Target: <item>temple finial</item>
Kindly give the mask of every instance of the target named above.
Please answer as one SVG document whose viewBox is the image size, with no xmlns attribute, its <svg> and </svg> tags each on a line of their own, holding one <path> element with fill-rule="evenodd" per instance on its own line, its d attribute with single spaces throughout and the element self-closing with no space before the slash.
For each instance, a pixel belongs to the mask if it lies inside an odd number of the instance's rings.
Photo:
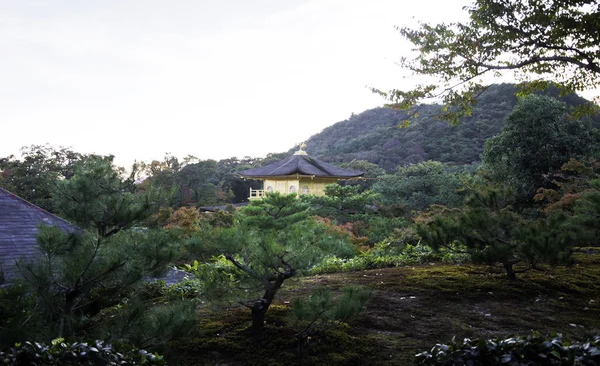
<svg viewBox="0 0 600 366">
<path fill-rule="evenodd" d="M 307 146 L 305 142 L 302 142 L 295 145 L 299 147 L 299 150 L 295 152 L 295 155 L 307 155 L 306 151 L 302 150 L 305 149 Z"/>
</svg>

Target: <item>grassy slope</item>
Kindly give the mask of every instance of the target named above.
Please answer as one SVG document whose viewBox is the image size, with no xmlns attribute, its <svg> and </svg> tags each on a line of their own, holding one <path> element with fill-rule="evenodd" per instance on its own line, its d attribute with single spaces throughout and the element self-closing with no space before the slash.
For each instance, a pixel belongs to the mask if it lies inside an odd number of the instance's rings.
<svg viewBox="0 0 600 366">
<path fill-rule="evenodd" d="M 379 365 L 409 365 L 415 352 L 429 348 L 436 343 L 450 341 L 454 335 L 459 339 L 466 337 L 505 337 L 512 334 L 526 334 L 534 329 L 543 333 L 560 332 L 571 338 L 578 338 L 600 330 L 600 253 L 577 254 L 573 265 L 522 274 L 516 283 L 507 282 L 501 273 L 488 272 L 488 268 L 468 265 L 429 265 L 371 270 L 306 278 L 294 284 L 281 293 L 278 304 L 269 310 L 267 330 L 261 339 L 253 339 L 245 332 L 249 322 L 249 311 L 241 308 L 224 309 L 215 313 L 205 310 L 200 313 L 199 332 L 194 338 L 174 343 L 173 353 L 178 355 L 172 362 L 180 364 L 276 365 L 280 364 Z M 325 332 L 314 337 L 303 352 L 301 361 L 286 314 L 289 308 L 284 303 L 318 285 L 325 285 L 336 288 L 350 283 L 373 287 L 376 293 L 365 312 L 348 327 Z"/>
</svg>

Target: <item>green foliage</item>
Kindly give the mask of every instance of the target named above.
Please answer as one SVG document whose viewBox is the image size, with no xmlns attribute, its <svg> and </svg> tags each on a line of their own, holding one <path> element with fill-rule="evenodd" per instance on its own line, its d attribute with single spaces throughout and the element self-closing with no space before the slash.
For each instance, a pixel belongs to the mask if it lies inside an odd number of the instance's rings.
<svg viewBox="0 0 600 366">
<path fill-rule="evenodd" d="M 195 326 L 196 306 L 197 302 L 193 299 L 185 299 L 170 295 L 156 300 L 150 307 L 148 302 L 137 296 L 132 297 L 132 299 L 124 298 L 121 303 L 111 308 L 104 309 L 97 317 L 102 318 L 101 324 L 94 330 L 94 334 L 117 344 L 133 344 L 141 348 L 148 348 L 159 349 L 169 341 L 189 335 Z M 167 301 L 168 297 L 172 301 Z"/>
<path fill-rule="evenodd" d="M 373 212 L 374 206 L 378 197 L 375 193 L 369 190 L 361 191 L 361 187 L 356 185 L 347 185 L 331 184 L 326 186 L 324 190 L 325 196 L 304 195 L 300 197 L 300 200 L 310 205 L 310 213 L 317 216 L 326 217 L 336 221 L 341 225 L 349 221 L 355 221 L 355 216 L 363 214 Z"/>
<path fill-rule="evenodd" d="M 593 365 L 600 363 L 600 336 L 594 336 L 593 338 L 578 342 L 570 342 L 563 340 L 562 335 L 558 334 L 548 337 L 543 337 L 540 333 L 535 332 L 525 337 L 517 336 L 504 339 L 466 339 L 460 344 L 454 340 L 449 344 L 437 344 L 429 351 L 419 353 L 415 357 L 414 365 L 493 365 L 497 364 L 518 365 Z"/>
<path fill-rule="evenodd" d="M 355 185 L 346 185 L 333 184 L 325 186 L 325 196 L 315 196 L 311 195 L 301 196 L 300 200 L 310 205 L 310 213 L 319 217 L 330 219 L 334 225 L 339 225 L 341 230 L 347 230 L 356 241 L 363 241 L 371 245 L 382 240 L 391 233 L 393 229 L 405 225 L 404 218 L 389 214 L 378 205 L 379 195 L 371 190 L 362 190 L 361 186 Z"/>
<path fill-rule="evenodd" d="M 140 172 L 144 179 L 139 185 L 140 190 L 145 190 L 150 188 L 159 189 L 168 193 L 167 205 L 170 206 L 173 202 L 176 195 L 177 188 L 176 181 L 176 176 L 186 162 L 180 163 L 179 159 L 167 153 L 162 161 L 154 160 L 149 163 L 142 162 L 138 163 Z"/>
<path fill-rule="evenodd" d="M 82 155 L 64 147 L 54 148 L 48 145 L 33 145 L 21 149 L 22 160 L 16 159 L 13 155 L 0 159 L 0 186 L 29 201 L 51 212 L 55 212 L 51 194 L 57 179 L 69 179 L 74 173 L 74 163 L 86 157 Z"/>
<path fill-rule="evenodd" d="M 543 206 L 542 211 L 548 214 L 557 212 L 562 213 L 572 213 L 574 203 L 580 198 L 582 194 L 591 190 L 593 182 L 600 178 L 600 165 L 597 160 L 593 158 L 578 160 L 572 158 L 562 166 L 560 170 L 549 175 L 549 178 L 555 186 L 548 188 L 541 188 L 537 190 L 533 200 L 540 202 Z"/>
<path fill-rule="evenodd" d="M 516 279 L 515 273 L 537 268 L 538 263 L 543 262 L 554 264 L 568 259 L 570 254 L 570 241 L 560 222 L 554 222 L 542 219 L 532 220 L 523 219 L 511 208 L 512 198 L 508 192 L 489 190 L 474 193 L 467 200 L 464 207 L 457 209 L 449 209 L 442 207 L 436 207 L 435 211 L 424 215 L 418 221 L 417 232 L 424 243 L 436 249 L 442 247 L 451 248 L 457 243 L 465 246 L 466 251 L 474 262 L 492 265 L 501 264 L 506 272 L 508 278 L 512 280 Z M 513 266 L 518 264 L 526 268 L 515 271 Z"/>
<path fill-rule="evenodd" d="M 62 338 L 53 339 L 49 345 L 42 343 L 27 341 L 19 344 L 5 352 L 0 352 L 0 361 L 6 365 L 120 365 L 166 365 L 163 357 L 157 354 L 151 354 L 144 350 L 133 349 L 119 350 L 112 345 L 99 340 L 90 343 L 82 342 L 67 342 Z"/>
<path fill-rule="evenodd" d="M 469 21 L 463 23 L 421 24 L 419 28 L 398 27 L 401 35 L 413 44 L 417 57 L 403 59 L 400 65 L 417 75 L 430 76 L 435 80 L 409 91 L 393 90 L 389 92 L 375 91 L 383 96 L 395 107 L 407 110 L 427 98 L 441 97 L 445 106 L 440 116 L 456 124 L 463 117 L 472 115 L 475 98 L 485 89 L 480 78 L 486 73 L 502 78 L 506 71 L 522 82 L 521 93 L 544 89 L 548 86 L 547 80 L 552 80 L 563 93 L 593 89 L 600 84 L 600 68 L 596 61 L 600 56 L 596 29 L 600 26 L 598 9 L 585 0 L 556 1 L 538 0 L 524 2 L 519 0 L 477 0 L 471 5 L 464 8 L 469 14 Z M 597 111 L 597 106 L 586 105 L 585 112 Z"/>
<path fill-rule="evenodd" d="M 204 284 L 207 297 L 219 297 L 226 294 L 237 302 L 252 302 L 254 297 L 259 297 L 265 286 L 270 288 L 278 279 L 283 280 L 307 271 L 311 266 L 329 253 L 336 253 L 341 256 L 354 256 L 354 250 L 346 236 L 331 231 L 322 225 L 308 219 L 294 224 L 285 229 L 271 232 L 263 232 L 237 226 L 230 228 L 215 229 L 211 236 L 213 248 L 225 254 L 212 258 L 208 263 L 188 267 Z M 244 288 L 244 291 L 233 291 L 237 288 Z"/>
<path fill-rule="evenodd" d="M 126 180 L 122 178 L 123 170 L 114 166 L 112 162 L 112 157 L 91 156 L 75 165 L 75 171 L 71 179 L 59 181 L 53 196 L 56 207 L 61 215 L 82 228 L 93 231 L 100 237 L 106 237 L 130 227 L 150 215 L 154 206 L 160 203 L 159 192 L 147 192 L 143 194 L 135 194 L 136 186 L 131 178 Z"/>
<path fill-rule="evenodd" d="M 263 164 L 269 159 L 263 159 L 246 157 L 239 159 L 234 157 L 218 161 L 212 160 L 200 160 L 192 156 L 185 157 L 182 161 L 168 153 L 161 161 L 155 160 L 148 163 L 140 162 L 140 168 L 145 178 L 140 185 L 141 190 L 150 187 L 174 193 L 169 198 L 168 205 L 176 209 L 183 206 L 198 206 L 221 205 L 229 203 L 247 201 L 249 188 L 259 189 L 260 181 L 242 179 L 235 171 L 249 169 Z"/>
<path fill-rule="evenodd" d="M 370 214 L 357 215 L 357 221 L 355 224 L 355 234 L 359 237 L 366 237 L 368 245 L 373 245 L 384 240 L 392 234 L 397 229 L 407 226 L 407 220 L 403 217 L 398 217 L 382 215 L 381 208 L 379 208 L 378 215 Z"/>
<path fill-rule="evenodd" d="M 191 207 L 182 207 L 171 213 L 171 214 L 165 226 L 167 229 L 180 231 L 182 235 L 189 235 L 200 230 L 199 222 L 200 220 L 200 213 L 197 208 Z"/>
<path fill-rule="evenodd" d="M 383 108 L 371 109 L 335 124 L 314 135 L 307 141 L 309 154 L 326 162 L 336 162 L 348 164 L 355 160 L 364 160 L 375 164 L 389 172 L 394 172 L 397 167 L 429 160 L 442 162 L 451 166 L 462 165 L 470 166 L 479 162 L 486 140 L 500 133 L 506 117 L 517 104 L 516 89 L 514 84 L 497 84 L 491 86 L 477 98 L 477 103 L 473 108 L 471 117 L 464 118 L 458 126 L 450 126 L 439 118 L 442 106 L 425 104 L 419 107 L 419 116 L 406 128 L 396 128 L 406 116 L 406 112 Z M 557 98 L 576 108 L 590 102 L 574 94 L 561 96 L 559 90 L 552 85 L 539 93 Z M 597 116 L 591 116 L 595 127 L 598 127 L 600 120 Z"/>
<path fill-rule="evenodd" d="M 421 211 L 433 204 L 439 204 L 454 207 L 461 203 L 464 198 L 463 185 L 469 180 L 469 174 L 461 172 L 450 172 L 440 162 L 428 161 L 398 168 L 396 173 L 382 176 L 379 181 L 373 186 L 373 190 L 378 193 L 383 204 L 402 204 L 409 210 Z"/>
<path fill-rule="evenodd" d="M 25 284 L 21 283 L 14 283 L 0 288 L 0 348 L 7 345 L 11 345 L 27 337 L 30 329 L 35 328 L 40 332 L 41 322 L 40 313 L 36 311 L 36 299 L 30 292 Z"/>
<path fill-rule="evenodd" d="M 569 219 L 567 223 L 567 229 L 573 230 L 576 235 L 577 245 L 582 246 L 591 245 L 595 246 L 599 245 L 600 233 L 600 180 L 596 179 L 591 181 L 591 189 L 581 195 L 580 199 L 575 202 L 573 209 L 573 214 Z"/>
<path fill-rule="evenodd" d="M 178 188 L 175 200 L 177 206 L 193 204 L 198 205 L 208 205 L 220 203 L 218 196 L 219 191 L 217 173 L 218 165 L 216 161 L 212 160 L 207 160 L 187 165 L 180 170 L 175 177 Z"/>
<path fill-rule="evenodd" d="M 147 281 L 143 283 L 141 290 L 139 292 L 140 300 L 167 303 L 173 301 L 187 299 L 196 299 L 199 297 L 202 286 L 200 280 L 187 277 L 176 283 L 168 286 L 164 280 Z M 197 271 L 199 267 L 199 263 L 195 260 L 195 265 L 191 267 L 188 263 L 184 267 L 186 271 L 191 272 Z"/>
<path fill-rule="evenodd" d="M 244 225 L 264 230 L 282 230 L 295 223 L 303 220 L 308 217 L 308 205 L 298 200 L 295 194 L 283 195 L 277 192 L 267 194 L 264 199 L 251 201 L 249 205 L 242 209 L 240 219 Z"/>
<path fill-rule="evenodd" d="M 222 253 L 208 264 L 190 266 L 197 278 L 201 279 L 205 287 L 202 296 L 245 304 L 252 312 L 252 328 L 256 331 L 262 330 L 266 312 L 285 280 L 306 271 L 328 253 L 337 253 L 341 255 L 354 255 L 354 250 L 347 236 L 331 230 L 307 216 L 307 205 L 300 202 L 292 195 L 271 194 L 259 201 L 255 201 L 245 208 L 239 211 L 236 224 L 231 227 L 219 227 L 201 232 L 190 243 L 189 250 L 203 255 L 207 252 Z"/>
<path fill-rule="evenodd" d="M 167 264 L 175 259 L 179 251 L 179 244 L 168 232 L 152 230 L 136 230 L 122 231 L 99 242 L 97 237 L 87 234 L 82 235 L 65 233 L 55 227 L 41 227 L 38 240 L 43 257 L 35 263 L 19 263 L 19 267 L 39 301 L 39 310 L 51 321 L 51 334 L 66 335 L 77 335 L 84 329 L 88 331 L 101 324 L 102 319 L 91 318 L 103 309 L 119 303 L 121 298 L 129 295 L 133 287 L 146 275 L 161 275 L 165 273 Z"/>
<path fill-rule="evenodd" d="M 418 244 L 414 245 L 407 244 L 399 253 L 397 249 L 391 248 L 389 243 L 383 242 L 375 245 L 373 249 L 350 258 L 341 258 L 334 255 L 329 255 L 322 259 L 322 261 L 311 268 L 310 274 L 318 274 L 348 272 L 379 268 L 396 267 L 438 262 L 445 263 L 463 263 L 468 261 L 469 259 L 466 255 L 447 249 L 434 250 L 427 246 Z"/>
<path fill-rule="evenodd" d="M 530 95 L 520 99 L 519 103 L 507 118 L 501 134 L 488 140 L 483 154 L 484 167 L 488 169 L 492 179 L 515 188 L 519 197 L 530 198 L 537 188 L 550 185 L 545 176 L 550 172 L 557 170 L 570 159 L 593 153 L 597 148 L 597 139 L 593 136 L 589 121 L 575 119 L 567 115 L 567 104 L 549 97 Z"/>
<path fill-rule="evenodd" d="M 103 327 L 102 310 L 122 303 L 124 298 L 132 295 L 136 286 L 144 276 L 156 276 L 165 274 L 168 264 L 175 260 L 180 251 L 178 239 L 165 230 L 150 230 L 132 227 L 151 214 L 155 197 L 151 192 L 135 193 L 136 188 L 131 179 L 122 180 L 121 171 L 112 165 L 112 159 L 92 156 L 76 164 L 72 178 L 59 182 L 54 197 L 60 212 L 70 220 L 77 223 L 88 231 L 67 233 L 55 227 L 40 227 L 38 241 L 42 256 L 35 263 L 18 263 L 19 268 L 37 299 L 39 312 L 47 319 L 49 335 L 76 336 L 97 331 Z M 145 314 L 136 312 L 141 318 Z"/>
<path fill-rule="evenodd" d="M 376 182 L 376 178 L 381 175 L 385 174 L 385 170 L 377 165 L 366 160 L 359 160 L 355 159 L 347 163 L 341 164 L 340 167 L 347 168 L 353 170 L 361 171 L 364 173 L 360 179 L 347 181 L 342 183 L 347 183 L 360 186 L 362 190 L 368 189 Z"/>
<path fill-rule="evenodd" d="M 293 314 L 296 321 L 296 326 L 299 326 L 303 329 L 295 335 L 301 344 L 307 340 L 307 338 L 314 334 L 348 322 L 357 317 L 365 307 L 366 303 L 372 296 L 372 290 L 368 290 L 357 286 L 346 286 L 341 289 L 343 295 L 335 298 L 332 290 L 325 287 L 320 287 L 315 289 L 305 298 L 296 298 L 293 304 Z"/>
</svg>

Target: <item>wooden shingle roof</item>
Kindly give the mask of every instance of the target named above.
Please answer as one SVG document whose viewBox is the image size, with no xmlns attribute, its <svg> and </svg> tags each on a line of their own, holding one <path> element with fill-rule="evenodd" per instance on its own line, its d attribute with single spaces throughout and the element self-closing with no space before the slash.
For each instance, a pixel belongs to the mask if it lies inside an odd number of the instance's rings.
<svg viewBox="0 0 600 366">
<path fill-rule="evenodd" d="M 290 157 L 274 163 L 262 167 L 238 172 L 242 177 L 255 178 L 294 175 L 301 175 L 319 177 L 327 177 L 340 179 L 358 177 L 362 176 L 365 172 L 346 169 L 341 168 L 315 159 L 305 154 L 295 154 Z"/>
<path fill-rule="evenodd" d="M 7 282 L 20 277 L 19 271 L 15 264 L 17 260 L 22 259 L 27 261 L 35 259 L 39 254 L 37 239 L 36 239 L 40 225 L 57 226 L 62 229 L 69 232 L 81 231 L 80 228 L 5 190 L 0 187 L 0 263 Z"/>
</svg>

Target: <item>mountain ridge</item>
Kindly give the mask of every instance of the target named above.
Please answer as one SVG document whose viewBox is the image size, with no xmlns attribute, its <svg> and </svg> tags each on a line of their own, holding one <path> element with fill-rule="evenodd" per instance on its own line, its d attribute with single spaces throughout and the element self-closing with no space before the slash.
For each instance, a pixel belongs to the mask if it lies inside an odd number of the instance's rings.
<svg viewBox="0 0 600 366">
<path fill-rule="evenodd" d="M 396 167 L 428 160 L 434 160 L 453 165 L 461 165 L 477 163 L 483 150 L 485 140 L 500 133 L 504 124 L 504 120 L 516 105 L 518 100 L 515 94 L 518 90 L 514 84 L 496 84 L 491 86 L 480 96 L 471 116 L 462 120 L 458 126 L 454 127 L 436 118 L 441 112 L 441 105 L 420 105 L 419 110 L 419 117 L 412 119 L 409 127 L 397 128 L 407 117 L 407 112 L 381 107 L 370 109 L 358 114 L 353 114 L 349 119 L 335 123 L 309 138 L 306 142 L 307 146 L 306 150 L 310 155 L 330 163 L 348 163 L 353 160 L 366 160 L 388 171 L 393 171 Z M 570 106 L 576 106 L 590 102 L 574 93 L 560 98 L 558 88 L 551 87 L 542 93 L 562 100 Z M 600 117 L 592 116 L 594 126 L 600 126 Z M 291 148 L 288 153 L 294 152 Z"/>
</svg>

